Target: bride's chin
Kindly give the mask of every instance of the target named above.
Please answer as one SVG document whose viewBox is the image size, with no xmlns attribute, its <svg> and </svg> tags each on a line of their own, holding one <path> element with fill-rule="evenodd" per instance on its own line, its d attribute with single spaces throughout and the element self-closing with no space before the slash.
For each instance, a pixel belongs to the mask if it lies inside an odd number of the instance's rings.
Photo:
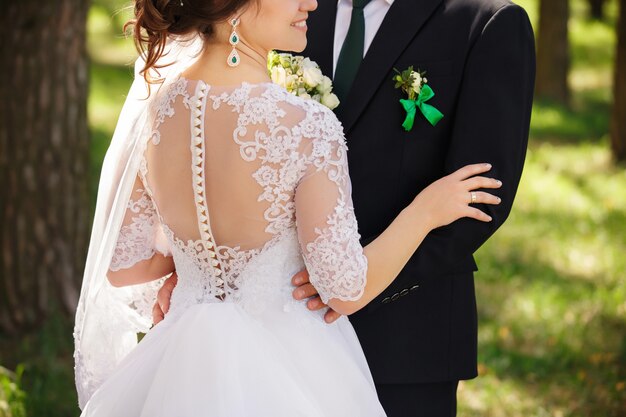
<svg viewBox="0 0 626 417">
<path fill-rule="evenodd" d="M 272 49 L 282 51 L 296 53 L 300 53 L 305 50 L 308 43 L 308 40 L 306 35 L 300 37 L 294 38 L 296 37 L 289 38 L 290 42 L 276 42 Z"/>
<path fill-rule="evenodd" d="M 294 47 L 294 45 L 278 47 L 273 48 L 273 50 L 278 51 L 282 51 L 295 54 L 299 54 L 303 52 L 306 48 L 306 42 L 305 44 L 300 46 Z"/>
<path fill-rule="evenodd" d="M 306 38 L 305 37 L 304 41 L 299 44 L 296 48 L 292 49 L 292 51 L 296 53 L 300 53 L 304 51 L 306 49 L 307 43 L 308 43 Z"/>
</svg>

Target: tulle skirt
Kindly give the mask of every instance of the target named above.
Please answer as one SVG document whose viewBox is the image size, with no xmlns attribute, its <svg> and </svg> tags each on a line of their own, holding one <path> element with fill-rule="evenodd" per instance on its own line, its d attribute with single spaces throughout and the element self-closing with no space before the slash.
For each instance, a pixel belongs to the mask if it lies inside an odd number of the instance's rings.
<svg viewBox="0 0 626 417">
<path fill-rule="evenodd" d="M 251 315 L 236 303 L 211 303 L 192 306 L 177 316 L 170 316 L 151 330 L 105 383 L 97 390 L 83 410 L 82 417 L 334 417 L 379 417 L 385 414 L 378 400 L 369 369 L 355 333 L 347 318 L 343 317 L 332 325 L 325 324 L 320 316 L 302 308 L 286 311 L 270 311 L 258 316 Z"/>
</svg>

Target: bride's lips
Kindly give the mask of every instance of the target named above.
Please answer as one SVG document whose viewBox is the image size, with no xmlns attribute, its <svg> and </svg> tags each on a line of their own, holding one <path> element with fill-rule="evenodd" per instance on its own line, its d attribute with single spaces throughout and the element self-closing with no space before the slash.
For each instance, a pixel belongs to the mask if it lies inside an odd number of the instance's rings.
<svg viewBox="0 0 626 417">
<path fill-rule="evenodd" d="M 307 31 L 307 22 L 306 24 L 307 19 L 303 19 L 292 23 L 291 26 L 298 30 L 305 32 Z"/>
</svg>

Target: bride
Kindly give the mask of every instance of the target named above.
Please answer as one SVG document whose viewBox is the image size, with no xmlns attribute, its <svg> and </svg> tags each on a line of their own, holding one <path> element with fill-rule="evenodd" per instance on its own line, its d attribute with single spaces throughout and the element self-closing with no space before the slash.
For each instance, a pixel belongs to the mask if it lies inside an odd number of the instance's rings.
<svg viewBox="0 0 626 417">
<path fill-rule="evenodd" d="M 306 44 L 306 16 L 317 7 L 316 0 L 135 0 L 134 36 L 144 53 L 104 163 L 93 230 L 75 329 L 76 382 L 83 416 L 131 417 L 270 416 L 384 416 L 364 356 L 349 320 L 345 316 L 331 325 L 291 297 L 290 277 L 305 266 L 322 300 L 346 316 L 364 307 L 391 283 L 429 231 L 464 217 L 490 222 L 490 218 L 469 203 L 499 204 L 497 196 L 474 190 L 500 187 L 500 182 L 479 175 L 490 170 L 489 164 L 470 165 L 432 184 L 416 197 L 376 240 L 362 248 L 353 209 L 343 129 L 332 112 L 313 100 L 297 97 L 269 81 L 265 56 L 272 49 L 302 51 Z M 150 309 L 161 278 L 176 270 L 179 278 L 166 319 L 150 330 Z M 138 344 L 138 333 L 147 333 Z"/>
</svg>

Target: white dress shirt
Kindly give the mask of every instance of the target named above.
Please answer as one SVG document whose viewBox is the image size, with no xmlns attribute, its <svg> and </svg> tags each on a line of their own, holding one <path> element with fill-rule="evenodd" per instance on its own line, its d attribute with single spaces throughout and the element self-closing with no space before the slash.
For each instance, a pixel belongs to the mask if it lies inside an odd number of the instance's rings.
<svg viewBox="0 0 626 417">
<path fill-rule="evenodd" d="M 371 0 L 364 9 L 365 28 L 364 45 L 364 57 L 368 50 L 387 13 L 394 1 L 395 0 Z M 334 44 L 333 76 L 334 75 L 341 49 L 347 35 L 351 19 L 353 0 L 338 0 L 335 31 Z"/>
</svg>

